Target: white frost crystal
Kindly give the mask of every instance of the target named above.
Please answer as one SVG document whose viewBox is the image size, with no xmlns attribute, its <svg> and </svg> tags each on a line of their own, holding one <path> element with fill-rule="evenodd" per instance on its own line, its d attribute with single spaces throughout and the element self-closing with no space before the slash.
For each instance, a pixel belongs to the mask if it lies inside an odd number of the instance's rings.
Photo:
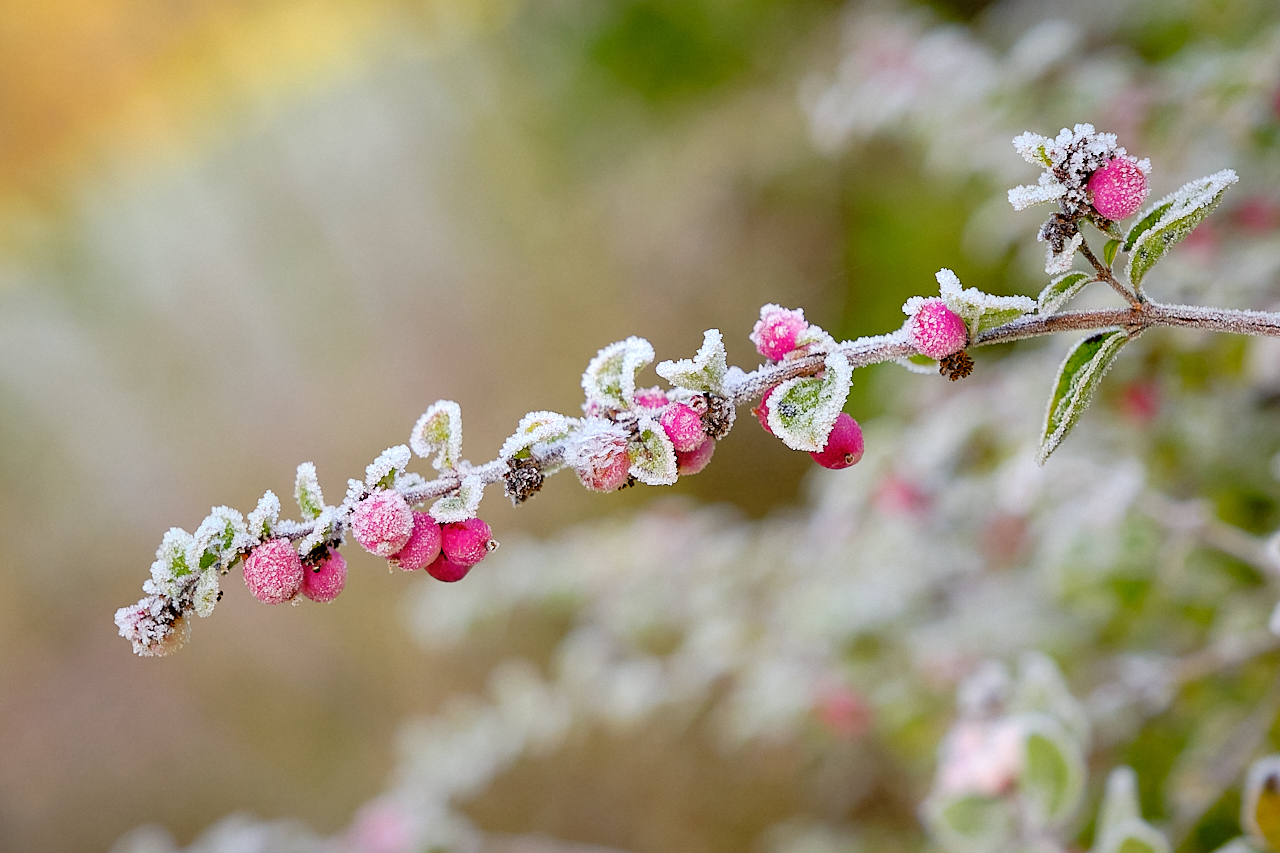
<svg viewBox="0 0 1280 853">
<path fill-rule="evenodd" d="M 259 501 L 255 509 L 248 515 L 247 524 L 249 535 L 256 541 L 262 541 L 271 538 L 274 529 L 278 523 L 281 506 L 279 498 L 269 489 Z"/>
<path fill-rule="evenodd" d="M 505 441 L 498 455 L 504 459 L 510 459 L 521 451 L 538 443 L 555 440 L 567 436 L 577 420 L 551 411 L 535 411 L 527 414 L 520 420 L 516 432 Z"/>
<path fill-rule="evenodd" d="M 451 470 L 461 461 L 462 447 L 462 419 L 460 406 L 455 401 L 441 400 L 432 404 L 417 421 L 411 432 L 410 446 L 415 454 L 422 458 L 428 458 L 434 453 L 436 457 L 431 464 L 438 470 Z"/>
<path fill-rule="evenodd" d="M 586 398 L 584 409 L 589 412 L 596 408 L 611 410 L 620 410 L 632 407 L 636 384 L 636 373 L 654 360 L 653 346 L 643 338 L 633 336 L 601 349 L 589 363 L 581 381 Z"/>
<path fill-rule="evenodd" d="M 475 517 L 484 492 L 484 482 L 478 475 L 470 474 L 462 478 L 458 493 L 438 499 L 429 510 L 431 517 L 440 523 L 462 522 Z"/>
<path fill-rule="evenodd" d="M 726 355 L 721 334 L 718 329 L 711 329 L 704 332 L 704 342 L 693 359 L 681 359 L 677 361 L 663 361 L 656 368 L 657 374 L 678 387 L 700 392 L 723 394 L 727 370 Z"/>
<path fill-rule="evenodd" d="M 398 445 L 386 449 L 371 463 L 366 468 L 366 474 L 365 483 L 370 489 L 377 488 L 382 481 L 389 479 L 388 485 L 394 482 L 394 475 L 405 470 L 411 458 L 410 448 L 405 445 Z M 429 454 L 420 454 L 424 456 Z"/>
</svg>

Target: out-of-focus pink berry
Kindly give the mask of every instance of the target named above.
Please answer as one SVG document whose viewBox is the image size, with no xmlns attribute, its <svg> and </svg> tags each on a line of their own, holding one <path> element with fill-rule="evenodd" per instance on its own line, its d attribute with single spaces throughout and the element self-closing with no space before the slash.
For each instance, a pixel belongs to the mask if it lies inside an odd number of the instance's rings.
<svg viewBox="0 0 1280 853">
<path fill-rule="evenodd" d="M 1088 186 L 1094 209 L 1105 218 L 1112 220 L 1124 219 L 1136 213 L 1149 194 L 1150 189 L 1146 174 L 1136 165 L 1127 159 L 1117 158 L 1092 174 L 1089 179 Z"/>
<path fill-rule="evenodd" d="M 410 539 L 414 526 L 413 513 L 404 497 L 396 490 L 377 490 L 356 505 L 352 513 L 351 526 L 355 538 L 365 549 L 378 556 L 387 558 L 401 550 Z"/>
<path fill-rule="evenodd" d="M 305 566 L 301 587 L 302 594 L 313 601 L 324 603 L 333 601 L 344 590 L 347 573 L 347 563 L 342 554 L 335 550 L 331 550 L 329 555 L 316 566 Z"/>
<path fill-rule="evenodd" d="M 697 474 L 706 467 L 713 455 L 715 448 L 716 441 L 708 436 L 704 436 L 704 440 L 698 447 L 691 451 L 685 452 L 677 450 L 676 455 L 679 476 Z"/>
<path fill-rule="evenodd" d="M 471 566 L 463 566 L 451 561 L 443 553 L 427 566 L 427 572 L 434 578 L 443 582 L 455 582 L 460 580 L 469 573 Z"/>
<path fill-rule="evenodd" d="M 425 568 L 438 557 L 441 552 L 442 531 L 440 526 L 427 512 L 413 512 L 413 528 L 410 538 L 403 548 L 392 557 L 391 561 L 405 571 L 414 571 Z"/>
<path fill-rule="evenodd" d="M 573 461 L 575 471 L 584 487 L 597 492 L 612 492 L 621 487 L 628 479 L 631 462 L 627 449 L 627 436 L 620 431 L 611 428 L 594 430 L 582 437 Z"/>
<path fill-rule="evenodd" d="M 660 417 L 660 424 L 677 452 L 690 452 L 700 447 L 706 437 L 699 414 L 689 406 L 677 402 L 664 410 Z"/>
<path fill-rule="evenodd" d="M 947 306 L 941 299 L 930 299 L 925 301 L 910 320 L 910 331 L 913 344 L 920 353 L 930 358 L 939 360 L 964 349 L 968 342 L 968 332 L 964 320 Z"/>
<path fill-rule="evenodd" d="M 815 704 L 814 710 L 820 724 L 832 736 L 843 741 L 854 741 L 866 734 L 872 723 L 872 710 L 858 694 L 846 687 L 825 689 L 819 696 Z"/>
<path fill-rule="evenodd" d="M 771 388 L 764 394 L 760 403 L 752 409 L 752 413 L 756 415 L 763 429 L 772 436 L 773 432 L 768 423 L 769 407 L 767 402 L 776 389 L 776 386 Z"/>
<path fill-rule="evenodd" d="M 446 524 L 441 529 L 442 540 L 441 548 L 446 560 L 464 568 L 469 568 L 484 559 L 489 552 L 492 536 L 490 527 L 479 518 L 473 518 L 463 522 Z"/>
<path fill-rule="evenodd" d="M 835 470 L 846 468 L 855 464 L 862 458 L 864 451 L 864 442 L 861 428 L 853 418 L 842 411 L 838 416 L 823 450 L 810 453 L 814 460 L 823 467 Z"/>
<path fill-rule="evenodd" d="M 247 587 L 253 596 L 264 603 L 277 604 L 291 600 L 298 592 L 303 582 L 304 567 L 294 545 L 287 539 L 271 539 L 253 549 L 244 561 L 244 576 Z"/>
<path fill-rule="evenodd" d="M 1149 380 L 1132 382 L 1124 387 L 1120 399 L 1120 409 L 1123 415 L 1141 425 L 1149 424 L 1159 414 L 1161 403 L 1160 387 L 1154 382 Z"/>
<path fill-rule="evenodd" d="M 650 409 L 660 409 L 664 407 L 668 404 L 669 400 L 666 394 L 659 388 L 655 386 L 650 388 L 642 389 L 637 389 L 633 397 L 635 403 L 639 406 Z"/>
<path fill-rule="evenodd" d="M 802 312 L 779 308 L 775 306 L 774 310 L 766 311 L 756 323 L 750 338 L 761 355 L 772 360 L 780 360 L 796 348 L 798 336 L 808 328 L 808 323 L 804 320 Z"/>
</svg>

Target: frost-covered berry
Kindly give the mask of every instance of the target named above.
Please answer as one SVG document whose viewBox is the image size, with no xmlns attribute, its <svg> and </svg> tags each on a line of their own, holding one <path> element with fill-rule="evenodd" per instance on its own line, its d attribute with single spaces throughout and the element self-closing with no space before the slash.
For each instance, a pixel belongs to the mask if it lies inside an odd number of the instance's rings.
<svg viewBox="0 0 1280 853">
<path fill-rule="evenodd" d="M 804 320 L 803 311 L 785 309 L 775 305 L 770 305 L 763 308 L 761 318 L 754 326 L 750 339 L 756 346 L 761 355 L 772 360 L 780 360 L 796 348 L 798 336 L 808 328 L 808 323 Z"/>
<path fill-rule="evenodd" d="M 706 436 L 703 429 L 701 416 L 692 408 L 677 402 L 664 410 L 660 417 L 660 424 L 677 452 L 690 452 L 699 448 L 703 443 Z"/>
<path fill-rule="evenodd" d="M 580 481 L 584 487 L 597 492 L 610 492 L 618 490 L 628 479 L 631 463 L 627 448 L 627 435 L 615 426 L 590 423 L 580 431 L 571 454 L 571 460 Z"/>
<path fill-rule="evenodd" d="M 405 571 L 415 571 L 425 568 L 441 554 L 441 527 L 427 512 L 413 512 L 413 529 L 409 540 L 401 550 L 391 557 L 391 562 Z"/>
<path fill-rule="evenodd" d="M 1118 158 L 1111 160 L 1108 164 L 1091 175 L 1087 185 L 1094 209 L 1105 218 L 1112 220 L 1124 219 L 1136 213 L 1149 194 L 1148 178 L 1141 168 L 1130 160 Z"/>
<path fill-rule="evenodd" d="M 960 351 L 966 347 L 968 340 L 968 332 L 964 320 L 947 306 L 941 299 L 927 299 L 910 320 L 910 331 L 912 343 L 921 354 L 934 359 L 941 359 Z"/>
<path fill-rule="evenodd" d="M 773 432 L 768 423 L 769 410 L 768 401 L 770 397 L 776 389 L 776 385 L 774 388 L 770 388 L 763 396 L 761 402 L 751 410 L 757 417 L 763 429 L 772 436 Z"/>
<path fill-rule="evenodd" d="M 452 562 L 443 553 L 427 566 L 426 570 L 432 577 L 443 582 L 455 582 L 462 579 L 469 573 L 471 566 L 465 566 Z"/>
<path fill-rule="evenodd" d="M 825 445 L 822 451 L 809 453 L 817 463 L 826 468 L 836 470 L 849 467 L 860 461 L 864 452 L 864 442 L 861 428 L 853 418 L 842 411 L 838 416 Z"/>
<path fill-rule="evenodd" d="M 347 562 L 340 552 L 334 550 L 316 566 L 305 566 L 300 592 L 310 600 L 322 603 L 331 602 L 344 590 L 347 573 Z"/>
<path fill-rule="evenodd" d="M 293 599 L 302 585 L 304 570 L 301 560 L 293 544 L 287 539 L 271 539 L 253 549 L 244 561 L 244 578 L 249 591 L 257 599 L 268 604 L 278 604 Z"/>
<path fill-rule="evenodd" d="M 409 540 L 414 526 L 413 513 L 404 497 L 396 490 L 377 490 L 358 503 L 352 512 L 351 525 L 355 538 L 365 549 L 378 556 L 386 558 L 401 550 Z"/>
<path fill-rule="evenodd" d="M 448 561 L 463 567 L 469 568 L 482 560 L 487 556 L 492 538 L 491 530 L 485 522 L 478 518 L 473 518 L 463 522 L 446 524 L 442 528 L 442 552 Z"/>
<path fill-rule="evenodd" d="M 708 436 L 705 436 L 703 441 L 698 447 L 691 451 L 684 452 L 677 450 L 676 457 L 679 475 L 686 475 L 697 474 L 706 467 L 713 455 L 716 441 Z"/>
<path fill-rule="evenodd" d="M 666 394 L 657 386 L 643 389 L 637 389 L 633 397 L 634 402 L 639 406 L 650 409 L 660 409 L 664 407 L 668 404 L 669 400 Z"/>
</svg>

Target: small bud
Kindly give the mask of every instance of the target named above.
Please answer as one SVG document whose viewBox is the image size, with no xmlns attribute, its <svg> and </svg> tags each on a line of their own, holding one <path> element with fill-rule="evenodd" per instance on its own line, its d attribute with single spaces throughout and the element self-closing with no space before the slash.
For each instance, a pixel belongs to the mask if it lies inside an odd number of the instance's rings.
<svg viewBox="0 0 1280 853">
<path fill-rule="evenodd" d="M 293 599 L 302 585 L 304 569 L 296 549 L 288 539 L 272 539 L 253 549 L 244 561 L 244 578 L 250 593 L 261 602 L 269 604 L 279 604 Z"/>
<path fill-rule="evenodd" d="M 444 525 L 441 532 L 442 537 L 441 548 L 446 560 L 464 568 L 469 568 L 483 560 L 487 556 L 492 538 L 491 530 L 485 522 L 477 517 L 463 522 Z"/>
<path fill-rule="evenodd" d="M 804 320 L 802 311 L 794 311 L 771 305 L 763 309 L 761 318 L 754 326 L 750 339 L 756 346 L 760 354 L 771 360 L 780 360 L 796 348 L 798 336 L 807 329 L 809 324 Z"/>
<path fill-rule="evenodd" d="M 1094 209 L 1102 216 L 1111 220 L 1125 219 L 1137 212 L 1147 197 L 1150 189 L 1146 174 L 1132 161 L 1121 158 L 1110 160 L 1107 165 L 1093 173 L 1088 180 L 1088 187 Z"/>
<path fill-rule="evenodd" d="M 389 557 L 403 548 L 411 536 L 414 525 L 413 513 L 404 497 L 395 490 L 377 490 L 358 503 L 352 512 L 351 527 L 356 540 L 367 550 L 380 557 Z"/>
<path fill-rule="evenodd" d="M 769 410 L 768 401 L 770 397 L 776 389 L 776 387 L 770 389 L 764 394 L 760 404 L 752 409 L 752 413 L 756 415 L 763 429 L 772 436 L 773 432 L 768 423 Z"/>
<path fill-rule="evenodd" d="M 318 565 L 305 567 L 300 592 L 310 600 L 322 603 L 331 602 L 344 590 L 347 573 L 347 563 L 342 554 L 336 550 L 331 550 L 328 557 L 320 561 Z"/>
<path fill-rule="evenodd" d="M 442 531 L 440 526 L 427 512 L 413 512 L 413 529 L 409 540 L 401 550 L 391 557 L 390 561 L 405 571 L 414 571 L 425 568 L 438 557 L 441 552 Z"/>
<path fill-rule="evenodd" d="M 443 582 L 455 582 L 460 580 L 469 573 L 471 566 L 463 566 L 452 562 L 442 553 L 437 559 L 427 566 L 426 571 L 434 578 Z"/>
<path fill-rule="evenodd" d="M 714 439 L 706 436 L 701 444 L 692 451 L 684 452 L 677 450 L 676 457 L 679 475 L 686 475 L 697 474 L 706 467 L 713 455 L 716 443 Z"/>
<path fill-rule="evenodd" d="M 703 443 L 706 436 L 703 430 L 701 417 L 694 409 L 684 404 L 676 403 L 665 409 L 660 416 L 660 424 L 677 452 L 690 452 L 699 448 Z"/>
<path fill-rule="evenodd" d="M 856 420 L 842 411 L 838 416 L 825 445 L 822 451 L 810 452 L 814 460 L 825 468 L 837 470 L 849 467 L 860 461 L 864 452 L 864 442 L 861 429 Z"/>
<path fill-rule="evenodd" d="M 964 349 L 968 342 L 968 332 L 964 320 L 947 306 L 941 299 L 927 299 L 910 319 L 910 333 L 913 344 L 920 353 L 930 358 L 940 359 Z"/>
</svg>

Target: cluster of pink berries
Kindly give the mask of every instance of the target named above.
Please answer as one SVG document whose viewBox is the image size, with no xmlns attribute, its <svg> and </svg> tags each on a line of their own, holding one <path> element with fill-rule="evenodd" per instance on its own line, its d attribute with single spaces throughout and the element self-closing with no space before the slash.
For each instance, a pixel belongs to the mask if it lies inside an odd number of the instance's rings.
<svg viewBox="0 0 1280 853">
<path fill-rule="evenodd" d="M 316 602 L 329 602 L 335 599 L 344 588 L 347 574 L 347 565 L 344 557 L 336 550 L 331 550 L 317 561 L 304 563 L 292 542 L 286 538 L 275 538 L 255 547 L 244 560 L 244 578 L 251 594 L 260 601 L 270 604 L 278 604 L 293 600 L 300 594 Z"/>
<path fill-rule="evenodd" d="M 755 324 L 751 338 L 760 354 L 773 361 L 781 361 L 794 354 L 803 354 L 802 337 L 810 326 L 804 319 L 802 310 L 790 310 L 768 305 L 762 312 L 761 319 Z M 810 451 L 810 455 L 821 467 L 836 470 L 850 467 L 861 460 L 865 447 L 861 427 L 848 413 L 840 412 L 837 417 L 822 451 Z M 767 433 L 775 434 L 768 422 L 770 399 L 777 387 L 766 392 L 759 405 L 752 410 Z"/>
<path fill-rule="evenodd" d="M 369 552 L 388 559 L 405 571 L 425 570 L 434 578 L 448 583 L 460 580 L 495 547 L 490 527 L 478 517 L 459 522 L 440 524 L 427 513 L 413 511 L 402 494 L 392 489 L 378 489 L 356 504 L 351 516 L 351 529 L 356 540 Z"/>
</svg>

